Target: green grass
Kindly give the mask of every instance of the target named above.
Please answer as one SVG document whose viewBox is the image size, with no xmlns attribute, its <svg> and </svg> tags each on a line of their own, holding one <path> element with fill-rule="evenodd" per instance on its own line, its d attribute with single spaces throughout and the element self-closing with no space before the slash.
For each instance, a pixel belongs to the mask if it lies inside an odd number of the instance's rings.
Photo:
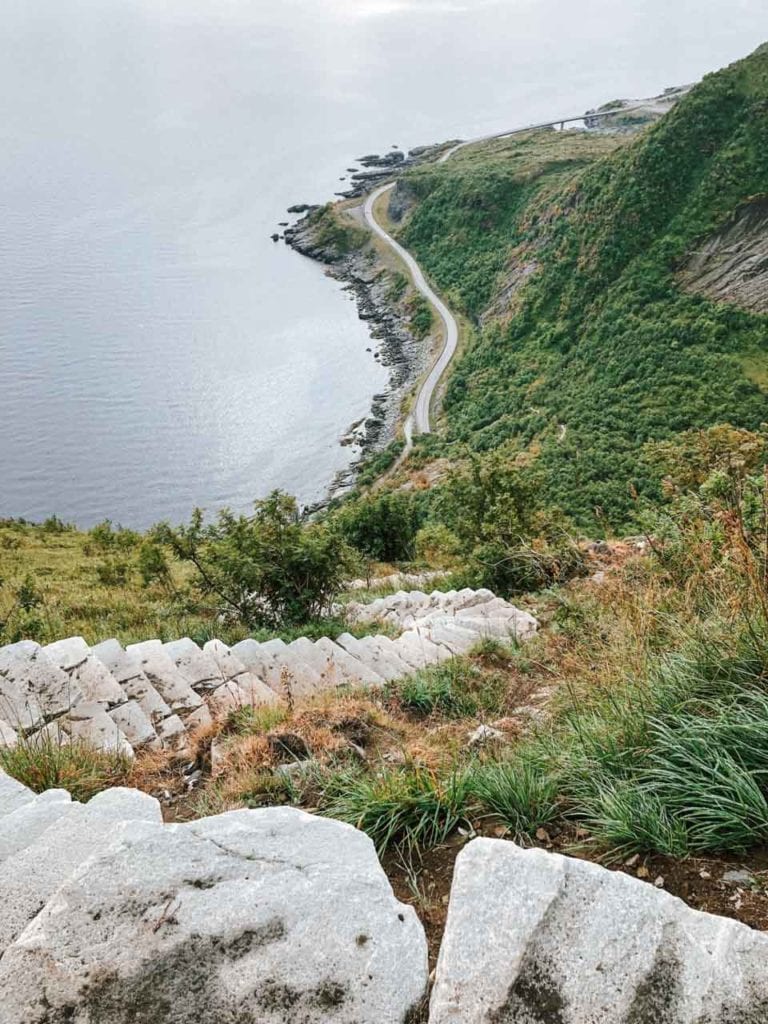
<svg viewBox="0 0 768 1024">
<path fill-rule="evenodd" d="M 66 789 L 76 801 L 85 802 L 104 789 L 125 784 L 131 770 L 131 760 L 124 756 L 95 750 L 82 741 L 64 743 L 53 737 L 22 738 L 14 748 L 0 747 L 0 768 L 36 793 L 41 793 L 49 789 Z"/>
<path fill-rule="evenodd" d="M 541 764 L 523 762 L 493 762 L 477 767 L 471 775 L 469 785 L 471 792 L 477 799 L 481 808 L 502 821 L 517 839 L 535 836 L 537 829 L 549 825 L 560 816 L 557 779 L 550 776 Z"/>
<path fill-rule="evenodd" d="M 338 770 L 326 784 L 322 812 L 328 816 L 351 824 L 367 833 L 373 841 L 379 853 L 395 846 L 412 850 L 428 848 L 443 843 L 463 820 L 467 806 L 468 790 L 466 778 L 460 771 L 443 777 L 417 765 L 401 767 L 384 767 L 372 773 L 356 768 Z"/>
<path fill-rule="evenodd" d="M 463 718 L 472 717 L 480 713 L 500 714 L 504 709 L 507 687 L 506 679 L 499 673 L 483 672 L 478 665 L 468 659 L 454 659 L 440 665 L 424 669 L 391 685 L 389 691 L 398 701 L 403 708 L 421 716 L 439 715 L 448 718 Z"/>
</svg>

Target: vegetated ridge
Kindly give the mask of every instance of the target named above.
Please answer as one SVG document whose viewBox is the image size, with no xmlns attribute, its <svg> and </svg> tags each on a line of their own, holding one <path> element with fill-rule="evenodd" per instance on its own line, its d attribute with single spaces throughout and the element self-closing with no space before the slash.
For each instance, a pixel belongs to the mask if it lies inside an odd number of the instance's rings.
<svg viewBox="0 0 768 1024">
<path fill-rule="evenodd" d="M 765 368 L 767 323 L 759 297 L 763 197 L 768 189 L 768 48 L 762 47 L 749 57 L 702 80 L 660 121 L 598 159 L 580 161 L 573 133 L 542 133 L 458 153 L 455 161 L 408 170 L 397 187 L 408 208 L 399 237 L 452 305 L 475 322 L 475 336 L 452 373 L 445 399 L 445 442 L 427 450 L 455 458 L 465 451 L 487 452 L 508 441 L 538 453 L 549 497 L 584 525 L 595 526 L 595 510 L 616 526 L 631 519 L 637 495 L 660 498 L 659 478 L 643 457 L 645 443 L 721 422 L 753 429 L 766 419 Z M 706 246 L 727 254 L 728 275 L 719 282 Z"/>
</svg>

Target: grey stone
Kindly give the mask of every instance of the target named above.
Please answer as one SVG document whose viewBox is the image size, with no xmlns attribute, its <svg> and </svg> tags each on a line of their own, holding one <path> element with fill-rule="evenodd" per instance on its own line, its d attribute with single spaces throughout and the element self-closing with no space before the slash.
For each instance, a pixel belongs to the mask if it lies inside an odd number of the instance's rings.
<svg viewBox="0 0 768 1024">
<path fill-rule="evenodd" d="M 50 661 L 39 644 L 32 641 L 23 641 L 0 648 L 0 715 L 15 729 L 29 730 L 40 726 L 46 718 L 62 713 L 69 708 L 71 702 L 80 696 L 67 675 Z"/>
<path fill-rule="evenodd" d="M 223 675 L 215 659 L 200 649 L 190 638 L 186 637 L 181 639 L 165 643 L 164 649 L 189 684 L 198 692 L 213 689 L 221 685 L 225 680 Z"/>
<path fill-rule="evenodd" d="M 337 671 L 353 686 L 383 686 L 386 680 L 371 668 L 353 656 L 340 645 L 327 637 L 322 637 L 314 641 L 313 646 L 328 658 L 332 659 Z"/>
<path fill-rule="evenodd" d="M 167 1024 L 280 1024 L 402 1024 L 423 995 L 427 981 L 426 940 L 413 909 L 397 902 L 367 837 L 348 826 L 286 807 L 237 812 L 180 826 L 140 829 L 138 835 L 124 834 L 116 846 L 86 864 L 56 894 L 0 961 L 0 999 L 4 1024 L 132 1024 L 139 1021 Z"/>
<path fill-rule="evenodd" d="M 733 869 L 723 873 L 721 880 L 727 884 L 748 887 L 754 885 L 755 879 L 751 873 L 742 869 Z"/>
<path fill-rule="evenodd" d="M 94 655 L 82 637 L 71 637 L 47 645 L 44 649 L 49 658 L 64 671 L 68 674 L 71 681 L 87 701 L 97 701 L 111 707 L 120 703 L 126 698 L 118 682 L 101 659 Z"/>
<path fill-rule="evenodd" d="M 59 788 L 43 792 L 4 817 L 0 826 L 0 863 L 29 845 L 51 825 L 70 811 L 73 805 L 68 792 Z"/>
<path fill-rule="evenodd" d="M 470 842 L 457 858 L 446 926 L 430 1006 L 430 1024 L 645 1024 L 763 1024 L 768 1018 L 768 936 L 735 921 L 692 910 L 676 897 L 623 874 L 590 863 L 535 849 L 524 850 L 509 842 L 482 838 Z"/>
<path fill-rule="evenodd" d="M 359 639 L 348 633 L 343 633 L 337 637 L 336 642 L 353 657 L 371 669 L 378 675 L 386 681 L 391 681 L 402 677 L 403 673 L 402 662 L 398 663 L 395 659 L 385 654 L 378 644 L 370 644 L 366 642 L 369 638 Z"/>
<path fill-rule="evenodd" d="M 36 798 L 34 792 L 0 769 L 0 817 L 7 815 L 24 805 L 31 802 Z"/>
<path fill-rule="evenodd" d="M 18 739 L 18 733 L 7 723 L 0 719 L 0 747 L 13 748 L 17 745 Z"/>
<path fill-rule="evenodd" d="M 124 735 L 133 748 L 137 749 L 146 747 L 156 749 L 161 745 L 155 729 L 150 719 L 145 713 L 137 701 L 131 700 L 110 711 L 109 716 Z"/>
<path fill-rule="evenodd" d="M 127 646 L 125 653 L 138 660 L 143 671 L 163 699 L 174 712 L 191 711 L 202 706 L 202 698 L 194 691 L 165 650 L 160 640 L 151 640 Z"/>
<path fill-rule="evenodd" d="M 475 730 L 468 734 L 467 739 L 469 745 L 473 747 L 479 747 L 492 743 L 502 741 L 505 739 L 504 733 L 499 730 L 485 724 L 481 724 Z"/>
<path fill-rule="evenodd" d="M 171 750 L 181 751 L 189 744 L 189 738 L 184 723 L 178 715 L 172 715 L 156 723 L 156 730 L 163 746 Z"/>
<path fill-rule="evenodd" d="M 133 749 L 123 732 L 108 714 L 100 703 L 92 702 L 82 702 L 70 710 L 69 714 L 61 720 L 62 727 L 72 741 L 78 740 L 95 749 L 122 754 L 128 757 L 133 757 Z"/>
<path fill-rule="evenodd" d="M 86 805 L 72 804 L 68 814 L 60 818 L 22 850 L 10 856 L 0 864 L 0 905 L 3 909 L 0 915 L 0 965 L 3 961 L 3 952 L 40 911 L 53 894 L 89 857 L 106 849 L 120 839 L 121 829 L 135 830 L 137 821 L 159 822 L 162 818 L 157 800 L 136 791 L 113 789 L 95 797 Z M 0 1006 L 5 1011 L 5 1000 L 0 996 Z"/>
</svg>

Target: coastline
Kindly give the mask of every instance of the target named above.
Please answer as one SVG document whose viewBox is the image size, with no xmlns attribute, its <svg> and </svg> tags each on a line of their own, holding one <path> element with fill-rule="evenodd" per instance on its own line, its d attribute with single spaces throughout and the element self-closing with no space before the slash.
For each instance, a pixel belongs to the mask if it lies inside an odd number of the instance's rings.
<svg viewBox="0 0 768 1024">
<path fill-rule="evenodd" d="M 342 290 L 351 294 L 356 304 L 359 318 L 368 324 L 373 357 L 390 372 L 386 388 L 374 395 L 369 415 L 348 427 L 341 436 L 339 444 L 357 449 L 353 461 L 331 481 L 324 499 L 312 506 L 312 510 L 322 507 L 354 486 L 362 462 L 369 456 L 383 450 L 396 439 L 403 423 L 402 402 L 429 364 L 429 346 L 411 332 L 408 313 L 392 295 L 392 273 L 374 254 L 367 240 L 360 248 L 345 252 L 316 240 L 315 208 L 311 208 L 294 224 L 284 230 L 284 241 L 296 252 L 321 264 L 326 274 L 342 285 Z"/>
</svg>

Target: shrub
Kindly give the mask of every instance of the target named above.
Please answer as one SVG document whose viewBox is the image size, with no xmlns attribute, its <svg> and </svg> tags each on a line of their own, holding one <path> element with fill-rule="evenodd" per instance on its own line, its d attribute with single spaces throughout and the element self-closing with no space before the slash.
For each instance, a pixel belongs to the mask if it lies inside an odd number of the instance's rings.
<svg viewBox="0 0 768 1024">
<path fill-rule="evenodd" d="M 174 529 L 166 525 L 156 531 L 158 538 L 169 545 L 179 558 L 189 561 L 195 569 L 197 585 L 203 593 L 216 597 L 225 609 L 235 613 L 248 625 L 280 626 L 301 623 L 328 613 L 333 599 L 356 564 L 350 548 L 338 532 L 321 523 L 302 523 L 295 498 L 275 490 L 266 500 L 256 502 L 254 516 L 236 516 L 227 510 L 220 512 L 216 522 L 205 525 L 202 510 L 196 510 L 189 525 Z"/>
</svg>

